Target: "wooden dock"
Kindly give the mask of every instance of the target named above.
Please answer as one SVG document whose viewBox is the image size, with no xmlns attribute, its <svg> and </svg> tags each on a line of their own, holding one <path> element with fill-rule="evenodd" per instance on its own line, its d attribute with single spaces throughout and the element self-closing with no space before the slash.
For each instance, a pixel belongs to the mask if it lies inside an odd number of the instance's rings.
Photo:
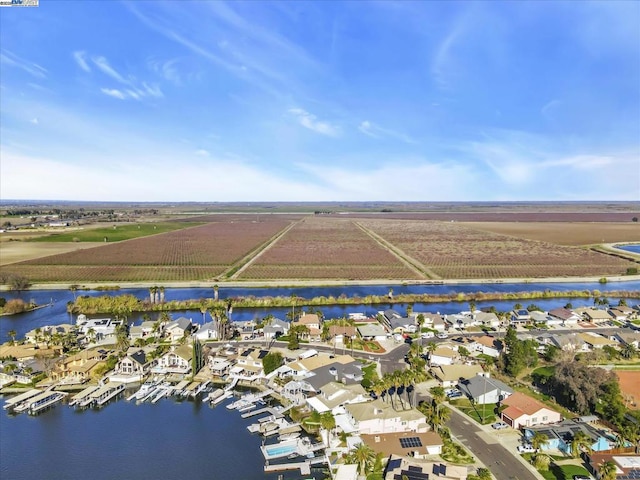
<svg viewBox="0 0 640 480">
<path fill-rule="evenodd" d="M 19 404 L 37 395 L 41 394 L 44 390 L 36 389 L 32 389 L 28 391 L 11 398 L 7 400 L 3 407 L 6 411 L 12 409 Z"/>
<path fill-rule="evenodd" d="M 87 387 L 83 390 L 72 397 L 69 403 L 70 406 L 78 405 L 82 403 L 88 396 L 100 388 L 100 387 L 96 385 L 91 386 Z"/>
<path fill-rule="evenodd" d="M 318 465 L 326 463 L 326 459 L 324 457 L 316 458 L 302 462 L 289 463 L 275 464 L 266 464 L 264 467 L 264 472 L 266 473 L 295 470 L 300 470 L 302 475 L 309 475 L 311 472 L 311 466 Z"/>
</svg>

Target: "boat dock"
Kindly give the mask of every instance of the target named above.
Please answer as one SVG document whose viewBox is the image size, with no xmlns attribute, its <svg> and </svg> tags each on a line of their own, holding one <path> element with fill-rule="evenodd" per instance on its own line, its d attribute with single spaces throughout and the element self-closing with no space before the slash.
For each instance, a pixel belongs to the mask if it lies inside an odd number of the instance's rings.
<svg viewBox="0 0 640 480">
<path fill-rule="evenodd" d="M 185 388 L 189 385 L 189 381 L 187 380 L 183 380 L 173 387 L 173 394 L 176 395 L 181 395 Z"/>
<path fill-rule="evenodd" d="M 96 385 L 91 386 L 87 387 L 80 392 L 74 395 L 71 399 L 69 403 L 70 406 L 80 405 L 89 395 L 99 389 L 100 387 Z"/>
<path fill-rule="evenodd" d="M 8 399 L 3 407 L 6 410 L 11 410 L 13 409 L 23 402 L 42 393 L 42 390 L 36 389 L 32 389 L 24 393 L 18 395 L 12 398 Z"/>
<path fill-rule="evenodd" d="M 125 384 L 121 383 L 114 382 L 110 382 L 92 393 L 88 397 L 85 401 L 81 406 L 92 404 L 97 406 L 101 406 L 125 390 Z"/>
<path fill-rule="evenodd" d="M 34 415 L 54 405 L 60 401 L 68 395 L 68 393 L 48 390 L 26 401 L 29 414 Z"/>
<path fill-rule="evenodd" d="M 291 463 L 273 464 L 268 464 L 264 466 L 264 472 L 267 473 L 283 471 L 297 470 L 299 469 L 302 475 L 310 475 L 312 466 L 327 463 L 325 457 L 320 457 L 300 462 Z"/>
<path fill-rule="evenodd" d="M 233 392 L 231 391 L 225 391 L 224 393 L 218 396 L 211 400 L 211 404 L 215 406 L 216 405 L 217 405 L 228 398 L 229 398 L 233 396 Z"/>
</svg>

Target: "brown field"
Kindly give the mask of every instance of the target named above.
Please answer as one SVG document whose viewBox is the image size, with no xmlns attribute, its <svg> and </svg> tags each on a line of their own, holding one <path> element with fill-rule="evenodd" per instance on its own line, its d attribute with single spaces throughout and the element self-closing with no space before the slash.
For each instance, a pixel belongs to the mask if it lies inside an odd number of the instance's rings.
<svg viewBox="0 0 640 480">
<path fill-rule="evenodd" d="M 544 222 L 515 222 L 511 223 L 491 222 L 467 222 L 460 225 L 477 230 L 527 239 L 552 243 L 562 245 L 586 245 L 622 242 L 640 242 L 640 223 L 576 223 Z"/>
<path fill-rule="evenodd" d="M 302 279 L 318 278 L 327 279 L 374 279 L 378 278 L 401 279 L 424 278 L 406 267 L 399 259 L 382 247 L 354 224 L 352 220 L 333 217 L 308 217 L 297 224 L 263 254 L 239 276 L 244 279 L 267 279 L 271 278 Z"/>
<path fill-rule="evenodd" d="M 619 379 L 620 383 L 620 387 L 623 394 L 624 398 L 629 400 L 628 406 L 633 409 L 636 410 L 640 409 L 640 370 L 633 371 L 619 370 L 614 370 Z"/>
<path fill-rule="evenodd" d="M 624 274 L 627 268 L 636 264 L 625 260 L 575 247 L 563 246 L 501 235 L 469 228 L 457 223 L 387 220 L 361 220 L 360 224 L 376 233 L 389 242 L 442 278 L 521 278 L 579 276 L 619 275 Z"/>
<path fill-rule="evenodd" d="M 87 242 L 83 243 L 64 242 L 58 243 L 38 243 L 18 241 L 7 242 L 0 242 L 0 266 L 23 261 L 36 259 L 48 256 L 70 252 L 77 250 L 90 248 L 103 245 L 102 243 L 91 243 Z"/>
<path fill-rule="evenodd" d="M 118 281 L 158 280 L 173 281 L 204 280 L 221 274 L 236 262 L 269 239 L 288 225 L 288 221 L 277 218 L 259 222 L 245 216 L 244 221 L 217 222 L 167 233 L 104 245 L 94 248 L 54 255 L 7 266 L 2 271 L 24 275 L 33 281 L 47 282 Z"/>
<path fill-rule="evenodd" d="M 468 222 L 504 222 L 508 223 L 521 222 L 559 222 L 563 223 L 574 222 L 632 222 L 632 218 L 636 217 L 640 218 L 640 213 L 637 209 L 626 212 L 598 211 L 549 211 L 547 206 L 541 207 L 539 211 L 494 211 L 490 212 L 484 211 L 474 211 L 418 212 L 398 212 L 384 213 L 384 219 L 416 220 Z M 380 213 L 353 213 L 347 216 L 352 217 L 373 219 L 382 217 Z"/>
</svg>

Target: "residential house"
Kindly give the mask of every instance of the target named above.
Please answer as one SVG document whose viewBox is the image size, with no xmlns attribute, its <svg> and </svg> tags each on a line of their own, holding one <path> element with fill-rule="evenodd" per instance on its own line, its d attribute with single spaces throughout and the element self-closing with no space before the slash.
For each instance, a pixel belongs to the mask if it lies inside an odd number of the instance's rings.
<svg viewBox="0 0 640 480">
<path fill-rule="evenodd" d="M 589 346 L 585 343 L 583 339 L 574 333 L 569 334 L 555 335 L 550 338 L 550 343 L 564 351 L 571 352 L 586 352 L 590 350 Z"/>
<path fill-rule="evenodd" d="M 500 339 L 487 335 L 483 336 L 475 339 L 474 345 L 473 349 L 481 354 L 487 355 L 494 358 L 498 358 L 504 347 L 503 343 Z"/>
<path fill-rule="evenodd" d="M 425 416 L 416 409 L 404 410 L 395 410 L 390 402 L 386 402 L 380 399 L 377 399 L 370 402 L 353 404 L 348 404 L 344 406 L 351 423 L 356 430 L 363 434 L 377 434 L 397 432 L 425 432 L 429 430 Z"/>
<path fill-rule="evenodd" d="M 263 328 L 263 334 L 265 339 L 269 340 L 277 338 L 277 337 L 287 335 L 289 330 L 290 322 L 277 318 L 272 318 Z"/>
<path fill-rule="evenodd" d="M 307 327 L 309 331 L 309 333 L 302 335 L 301 338 L 304 338 L 311 342 L 317 342 L 321 341 L 322 329 L 322 322 L 317 314 L 303 314 L 297 321 L 293 322 L 292 321 L 292 325 L 303 325 Z"/>
<path fill-rule="evenodd" d="M 177 346 L 172 346 L 169 352 L 165 353 L 158 361 L 156 366 L 153 367 L 152 372 L 165 374 L 170 373 L 188 375 L 192 369 L 193 349 L 193 345 L 189 344 L 184 345 Z"/>
<path fill-rule="evenodd" d="M 187 335 L 191 333 L 193 326 L 192 320 L 184 317 L 181 317 L 176 320 L 169 323 L 165 326 L 165 336 L 173 343 L 177 342 Z"/>
<path fill-rule="evenodd" d="M 531 319 L 529 310 L 523 309 L 518 309 L 520 310 L 515 310 L 511 312 L 510 318 L 510 322 L 512 326 L 525 325 L 529 323 Z"/>
<path fill-rule="evenodd" d="M 500 402 L 512 394 L 513 390 L 508 386 L 499 380 L 479 375 L 463 380 L 458 383 L 458 389 L 462 391 L 471 401 L 477 404 L 492 404 Z"/>
<path fill-rule="evenodd" d="M 409 457 L 405 456 L 391 455 L 385 468 L 384 477 L 385 480 L 426 480 L 466 480 L 468 475 L 467 467 L 450 464 L 446 462 L 420 462 Z"/>
<path fill-rule="evenodd" d="M 634 310 L 627 306 L 622 305 L 609 308 L 608 312 L 615 321 L 624 322 L 631 317 L 634 316 Z"/>
<path fill-rule="evenodd" d="M 593 474 L 595 478 L 601 478 L 599 470 L 604 463 L 609 461 L 614 463 L 616 467 L 616 479 L 625 480 L 636 479 L 640 478 L 640 456 L 637 452 L 621 453 L 601 453 L 597 452 L 591 453 L 586 452 L 586 457 L 587 465 L 589 469 Z"/>
<path fill-rule="evenodd" d="M 438 346 L 434 351 L 429 354 L 429 366 L 440 365 L 452 365 L 458 357 L 458 353 L 453 349 L 449 347 L 445 346 Z"/>
<path fill-rule="evenodd" d="M 609 450 L 615 447 L 615 438 L 611 435 L 588 424 L 571 420 L 563 420 L 561 422 L 545 426 L 529 427 L 523 429 L 523 435 L 528 441 L 536 432 L 544 434 L 549 439 L 541 447 L 542 451 L 555 449 L 559 450 L 565 454 L 571 455 L 571 444 L 575 435 L 580 431 L 590 439 L 588 450 L 595 452 Z"/>
<path fill-rule="evenodd" d="M 86 349 L 78 353 L 62 359 L 56 364 L 51 373 L 51 378 L 56 381 L 65 379 L 69 381 L 81 383 L 90 380 L 99 366 L 104 365 L 107 357 L 107 352 L 102 349 Z"/>
<path fill-rule="evenodd" d="M 315 396 L 305 399 L 310 408 L 320 413 L 331 411 L 334 415 L 340 413 L 341 407 L 347 404 L 367 402 L 373 399 L 362 386 L 358 383 L 347 385 L 340 382 L 331 381 L 321 387 L 320 392 Z"/>
<path fill-rule="evenodd" d="M 90 319 L 80 325 L 79 328 L 80 333 L 88 337 L 93 337 L 91 341 L 101 341 L 108 338 L 115 338 L 116 332 L 116 328 L 123 323 L 120 321 L 113 321 L 109 318 L 102 318 L 100 319 Z"/>
<path fill-rule="evenodd" d="M 633 345 L 636 349 L 640 349 L 640 332 L 634 331 L 626 331 L 622 330 L 617 332 L 613 335 L 610 338 L 618 342 L 623 345 Z"/>
<path fill-rule="evenodd" d="M 378 312 L 378 317 L 382 324 L 386 327 L 388 331 L 392 331 L 391 323 L 393 319 L 398 319 L 402 318 L 402 314 L 401 314 L 395 310 L 391 309 L 386 309 L 388 310 Z"/>
<path fill-rule="evenodd" d="M 417 433 L 413 432 L 385 433 L 377 434 L 364 434 L 360 435 L 362 442 L 368 446 L 377 454 L 382 453 L 385 459 L 392 455 L 416 458 L 425 458 L 429 455 L 438 455 L 442 453 L 443 441 L 439 434 L 431 431 Z"/>
<path fill-rule="evenodd" d="M 579 333 L 578 336 L 587 344 L 590 349 L 601 349 L 605 346 L 615 347 L 619 344 L 614 340 L 610 339 L 604 336 L 591 332 L 586 332 L 584 333 Z"/>
<path fill-rule="evenodd" d="M 357 337 L 357 330 L 355 326 L 348 325 L 344 326 L 336 325 L 330 325 L 328 332 L 328 340 L 332 341 L 336 344 L 345 344 L 347 339 L 352 339 Z"/>
<path fill-rule="evenodd" d="M 417 330 L 416 318 L 412 316 L 408 317 L 397 317 L 393 316 L 388 319 L 388 327 L 391 333 L 397 334 L 410 333 L 415 333 Z"/>
<path fill-rule="evenodd" d="M 114 370 L 114 374 L 110 375 L 111 381 L 119 381 L 125 383 L 129 383 L 143 380 L 145 376 L 149 374 L 152 367 L 156 364 L 156 360 L 149 360 L 146 352 L 142 349 L 129 353 L 118 362 Z"/>
<path fill-rule="evenodd" d="M 581 319 L 580 315 L 577 314 L 571 310 L 563 307 L 561 308 L 553 309 L 548 312 L 551 317 L 558 319 L 562 322 L 561 325 L 576 325 Z"/>
<path fill-rule="evenodd" d="M 479 375 L 484 375 L 484 371 L 480 365 L 464 365 L 457 364 L 453 365 L 441 365 L 433 367 L 430 370 L 432 374 L 438 381 L 443 388 L 449 388 L 456 385 L 462 380 L 472 378 Z"/>
<path fill-rule="evenodd" d="M 358 333 L 362 339 L 367 340 L 371 340 L 382 341 L 387 338 L 388 334 L 382 325 L 377 323 L 371 324 L 360 325 L 356 327 Z"/>
<path fill-rule="evenodd" d="M 0 346 L 0 358 L 14 358 L 18 361 L 22 361 L 35 358 L 37 356 L 41 358 L 50 357 L 55 357 L 61 354 L 63 350 L 62 346 L 54 345 L 50 346 L 50 348 L 35 348 L 35 346 L 27 344 L 23 345 L 9 345 L 5 344 Z"/>
<path fill-rule="evenodd" d="M 586 321 L 595 324 L 600 324 L 605 322 L 609 322 L 612 320 L 612 316 L 605 310 L 592 307 L 581 307 L 576 309 L 575 308 L 575 313 L 579 315 Z"/>
<path fill-rule="evenodd" d="M 547 327 L 551 327 L 558 326 L 562 325 L 563 321 L 559 318 L 553 317 L 546 312 L 538 311 L 534 311 L 530 312 L 530 320 L 537 325 L 543 325 Z"/>
<path fill-rule="evenodd" d="M 244 350 L 238 355 L 236 365 L 230 369 L 230 374 L 232 378 L 237 378 L 241 380 L 252 381 L 257 380 L 263 376 L 263 365 L 262 360 L 269 352 L 265 350 L 254 348 L 250 348 Z"/>
<path fill-rule="evenodd" d="M 144 321 L 138 326 L 131 326 L 129 331 L 129 335 L 130 339 L 134 342 L 138 339 L 145 339 L 150 338 L 154 336 L 162 336 L 163 331 L 163 327 L 161 323 L 157 322 L 149 321 Z"/>
<path fill-rule="evenodd" d="M 474 315 L 469 312 L 462 312 L 458 314 L 445 315 L 445 323 L 449 325 L 449 327 L 459 330 L 465 330 L 471 327 L 478 326 L 480 322 L 476 321 L 476 320 Z"/>
<path fill-rule="evenodd" d="M 210 341 L 214 341 L 218 340 L 218 334 L 219 334 L 217 322 L 212 321 L 201 325 L 198 329 L 193 335 L 196 339 L 203 342 Z"/>
<path fill-rule="evenodd" d="M 551 409 L 539 401 L 520 392 L 515 392 L 499 403 L 508 407 L 501 412 L 501 419 L 513 428 L 518 430 L 522 427 L 527 427 L 560 422 L 562 418 L 561 414 Z"/>
<path fill-rule="evenodd" d="M 489 328 L 498 328 L 502 324 L 496 314 L 492 312 L 477 311 L 474 313 L 475 317 L 476 323 L 484 327 Z"/>
</svg>

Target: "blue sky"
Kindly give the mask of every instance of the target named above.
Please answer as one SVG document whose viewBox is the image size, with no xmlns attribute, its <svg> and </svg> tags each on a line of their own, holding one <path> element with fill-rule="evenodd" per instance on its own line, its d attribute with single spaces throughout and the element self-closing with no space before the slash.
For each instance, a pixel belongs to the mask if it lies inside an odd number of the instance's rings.
<svg viewBox="0 0 640 480">
<path fill-rule="evenodd" d="M 640 200 L 640 2 L 630 2 L 259 2 L 116 1 L 74 2 L 40 0 L 39 8 L 0 8 L 0 198 L 5 199 L 45 199 L 147 201 L 367 201 Z"/>
</svg>

